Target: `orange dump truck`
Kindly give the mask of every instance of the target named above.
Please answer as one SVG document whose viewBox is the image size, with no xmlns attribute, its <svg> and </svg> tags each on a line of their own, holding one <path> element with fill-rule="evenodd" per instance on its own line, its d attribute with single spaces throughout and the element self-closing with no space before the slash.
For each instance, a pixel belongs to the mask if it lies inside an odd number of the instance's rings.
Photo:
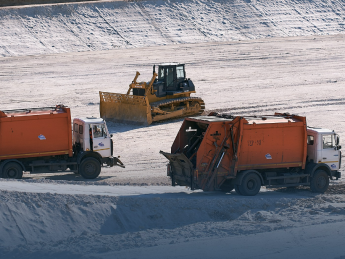
<svg viewBox="0 0 345 259">
<path fill-rule="evenodd" d="M 193 189 L 201 189 L 205 191 L 222 190 L 228 192 L 235 189 L 238 194 L 249 196 L 257 194 L 263 185 L 269 188 L 284 187 L 290 187 L 302 185 L 310 186 L 312 191 L 322 193 L 328 189 L 329 179 L 340 179 L 341 153 L 339 143 L 339 137 L 333 130 L 307 127 L 306 118 L 300 116 L 285 114 L 276 114 L 272 116 L 237 116 L 213 114 L 209 116 L 203 116 L 186 118 L 183 123 L 171 148 L 171 153 L 161 152 L 169 161 L 168 168 L 168 175 L 172 180 L 172 185 L 189 186 Z"/>
<path fill-rule="evenodd" d="M 27 171 L 33 173 L 40 173 L 70 171 L 81 174 L 85 178 L 91 179 L 95 178 L 100 174 L 101 166 L 123 165 L 119 159 L 113 156 L 113 142 L 103 119 L 95 118 L 75 118 L 72 126 L 70 113 L 70 109 L 60 104 L 55 107 L 51 107 L 27 109 L 0 111 L 0 176 L 4 178 L 13 178 L 18 179 L 22 178 L 23 171 Z"/>
</svg>

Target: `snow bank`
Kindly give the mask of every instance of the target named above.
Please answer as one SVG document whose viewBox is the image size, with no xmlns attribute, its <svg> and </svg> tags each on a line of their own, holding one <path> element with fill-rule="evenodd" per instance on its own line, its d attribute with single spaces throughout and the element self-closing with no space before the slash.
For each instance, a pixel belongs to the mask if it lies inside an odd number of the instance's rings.
<svg viewBox="0 0 345 259">
<path fill-rule="evenodd" d="M 68 0 L 2 0 L 0 3 L 0 7 L 9 6 L 25 5 L 42 4 L 62 3 L 68 3 L 72 1 Z M 94 1 L 98 1 L 96 0 L 73 0 L 73 2 L 79 2 Z"/>
<path fill-rule="evenodd" d="M 299 234 L 298 228 L 317 225 L 324 228 L 326 233 L 330 233 L 329 225 L 339 222 L 343 224 L 345 211 L 345 200 L 343 195 L 315 195 L 304 189 L 298 191 L 262 192 L 254 197 L 243 197 L 236 194 L 209 193 L 171 192 L 172 187 L 166 187 L 165 193 L 147 193 L 142 195 L 113 197 L 92 195 L 92 191 L 87 195 L 70 195 L 46 193 L 17 192 L 0 191 L 0 239 L 1 243 L 0 256 L 4 258 L 141 258 L 162 258 L 168 248 L 170 257 L 177 254 L 183 254 L 181 247 L 185 250 L 186 243 L 190 242 L 189 258 L 210 258 L 204 256 L 205 249 L 196 249 L 198 244 L 216 244 L 220 241 L 224 243 L 226 238 L 233 241 L 228 244 L 228 249 L 236 251 L 236 256 L 252 255 L 252 250 L 239 251 L 240 247 L 245 248 L 243 242 L 246 235 L 252 235 L 251 242 L 260 242 L 254 234 L 264 233 L 265 238 L 274 239 L 278 237 L 291 243 L 285 243 L 284 249 L 275 248 L 283 258 L 287 255 L 297 255 L 297 243 L 301 241 L 299 237 L 293 236 L 296 240 L 291 240 L 291 232 Z M 324 240 L 325 245 L 343 242 L 345 237 L 339 232 L 336 242 L 332 239 Z M 269 249 L 258 253 L 264 258 L 272 258 Z M 223 247 L 220 251 L 206 249 L 214 255 L 226 254 Z M 256 244 L 245 243 L 257 250 L 260 246 Z M 333 254 L 339 256 L 342 250 L 332 250 Z M 310 227 L 308 234 L 313 233 L 313 238 L 317 237 Z M 60 184 L 60 189 L 64 190 L 65 186 Z M 315 247 L 320 252 L 321 247 Z"/>
<path fill-rule="evenodd" d="M 264 0 L 237 0 L 233 1 L 213 0 L 175 0 L 169 1 L 157 0 L 157 1 L 82 3 L 45 6 L 35 6 L 23 8 L 0 8 L 0 56 L 35 55 L 53 53 L 104 50 L 174 44 L 225 41 L 233 41 L 273 37 L 284 37 L 304 35 L 326 35 L 344 33 L 345 25 L 344 19 L 345 7 L 342 1 L 310 0 L 295 1 L 291 0 L 272 1 Z"/>
</svg>

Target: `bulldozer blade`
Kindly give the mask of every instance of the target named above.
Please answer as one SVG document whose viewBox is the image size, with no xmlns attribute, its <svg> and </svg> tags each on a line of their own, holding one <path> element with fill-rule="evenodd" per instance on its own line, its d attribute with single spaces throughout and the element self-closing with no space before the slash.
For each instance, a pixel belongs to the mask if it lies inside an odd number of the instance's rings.
<svg viewBox="0 0 345 259">
<path fill-rule="evenodd" d="M 148 100 L 146 96 L 139 96 L 123 94 L 103 92 L 99 92 L 100 96 L 100 115 L 103 119 L 117 122 L 132 123 L 137 124 L 148 125 L 152 123 L 151 108 L 149 104 Z"/>
</svg>

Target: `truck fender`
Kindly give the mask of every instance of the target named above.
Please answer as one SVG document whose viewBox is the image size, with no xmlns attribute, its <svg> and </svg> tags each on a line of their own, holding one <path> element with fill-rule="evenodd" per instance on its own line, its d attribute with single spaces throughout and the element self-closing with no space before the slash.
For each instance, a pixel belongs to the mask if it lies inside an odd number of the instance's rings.
<svg viewBox="0 0 345 259">
<path fill-rule="evenodd" d="M 101 165 L 102 165 L 102 159 L 99 153 L 90 151 L 85 151 L 87 152 L 82 152 L 78 153 L 77 158 L 77 162 L 79 166 L 81 162 L 84 158 L 88 157 L 92 157 L 98 160 Z"/>
<path fill-rule="evenodd" d="M 236 185 L 240 185 L 242 184 L 242 180 L 244 177 L 246 175 L 250 173 L 254 173 L 258 175 L 260 179 L 261 183 L 262 186 L 264 183 L 263 177 L 262 176 L 258 171 L 254 170 L 244 170 L 246 171 L 241 171 L 239 174 L 238 173 L 234 182 Z"/>
<path fill-rule="evenodd" d="M 311 178 L 313 177 L 316 171 L 320 169 L 325 171 L 332 180 L 331 168 L 326 164 L 322 163 L 308 163 L 306 167 L 306 172 L 309 173 Z"/>
<path fill-rule="evenodd" d="M 8 163 L 10 162 L 14 162 L 18 163 L 21 167 L 23 171 L 26 171 L 25 167 L 22 162 L 18 161 L 20 160 L 12 159 L 8 159 L 10 160 L 5 160 L 0 163 L 0 175 L 2 175 L 2 171 L 4 166 Z"/>
</svg>

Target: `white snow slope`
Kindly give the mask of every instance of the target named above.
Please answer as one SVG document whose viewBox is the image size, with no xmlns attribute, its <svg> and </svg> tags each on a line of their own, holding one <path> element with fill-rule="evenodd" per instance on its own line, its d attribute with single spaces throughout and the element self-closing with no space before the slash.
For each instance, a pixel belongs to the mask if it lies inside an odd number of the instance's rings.
<svg viewBox="0 0 345 259">
<path fill-rule="evenodd" d="M 136 48 L 140 47 L 173 44 L 242 40 L 275 37 L 283 37 L 309 35 L 326 35 L 343 33 L 345 28 L 345 6 L 343 0 L 282 0 L 278 1 L 258 0 L 233 0 L 229 1 L 219 0 L 183 0 L 161 1 L 154 1 L 112 2 L 65 4 L 46 6 L 19 7 L 0 8 L 0 56 L 31 55 L 77 51 L 107 50 L 121 48 Z"/>
<path fill-rule="evenodd" d="M 47 106 L 63 103 L 71 108 L 73 117 L 86 116 L 98 116 L 99 90 L 125 93 L 137 70 L 141 72 L 140 80 L 148 80 L 152 74 L 151 64 L 170 61 L 186 63 L 187 74 L 196 85 L 197 95 L 204 99 L 208 110 L 226 111 L 235 114 L 271 114 L 275 112 L 288 112 L 307 116 L 308 124 L 333 129 L 340 134 L 343 147 L 345 136 L 345 68 L 344 1 L 248 1 L 165 1 L 119 2 L 0 8 L 0 110 L 5 109 Z M 143 127 L 112 123 L 108 124 L 114 140 L 114 149 L 127 168 L 104 168 L 96 180 L 85 180 L 74 174 L 55 174 L 25 175 L 23 180 L 0 180 L 0 258 L 88 258 L 224 258 L 345 258 L 344 242 L 345 206 L 344 181 L 333 181 L 327 194 L 312 194 L 308 188 L 268 190 L 263 188 L 256 197 L 242 197 L 233 192 L 227 194 L 212 192 L 191 191 L 181 187 L 171 187 L 166 172 L 166 159 L 158 154 L 159 150 L 169 150 L 183 120 L 179 119 Z"/>
</svg>

